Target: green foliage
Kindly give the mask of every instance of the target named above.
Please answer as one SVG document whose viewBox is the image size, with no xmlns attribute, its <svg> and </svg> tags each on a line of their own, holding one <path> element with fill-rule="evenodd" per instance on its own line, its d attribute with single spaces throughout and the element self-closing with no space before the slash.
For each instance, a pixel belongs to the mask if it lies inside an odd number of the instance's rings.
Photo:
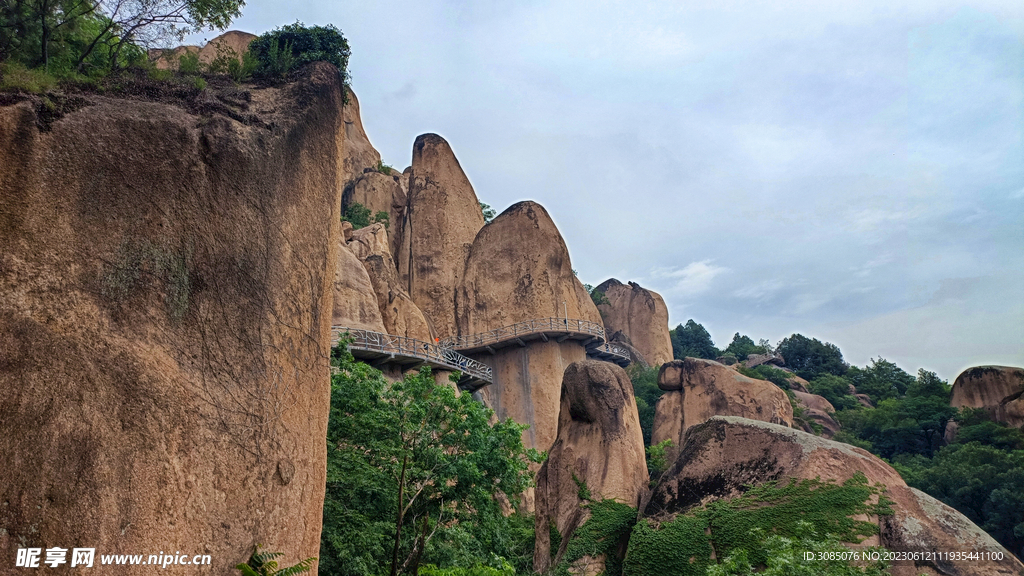
<svg viewBox="0 0 1024 576">
<path fill-rule="evenodd" d="M 907 392 L 911 384 L 915 383 L 915 378 L 898 367 L 895 363 L 880 358 L 872 360 L 872 365 L 863 369 L 851 367 L 846 375 L 847 380 L 854 385 L 858 393 L 867 394 L 875 405 L 882 400 L 901 397 Z"/>
<path fill-rule="evenodd" d="M 300 21 L 294 24 L 283 26 L 260 36 L 252 41 L 249 48 L 257 63 L 256 76 L 272 79 L 282 78 L 290 72 L 314 61 L 325 61 L 333 64 L 338 68 L 347 86 L 348 78 L 347 66 L 350 53 L 348 42 L 334 25 L 305 27 Z"/>
<path fill-rule="evenodd" d="M 178 71 L 187 75 L 195 75 L 201 73 L 201 65 L 197 53 L 189 52 L 180 55 Z"/>
<path fill-rule="evenodd" d="M 571 573 L 578 573 L 581 564 L 589 558 L 605 555 L 605 576 L 619 576 L 623 574 L 621 561 L 618 557 L 617 552 L 619 545 L 627 540 L 636 521 L 637 509 L 610 499 L 598 502 L 589 502 L 585 506 L 590 512 L 590 518 L 573 533 L 561 562 L 554 568 L 553 573 L 558 576 L 567 576 Z"/>
<path fill-rule="evenodd" d="M 382 223 L 385 230 L 389 230 L 390 220 L 390 216 L 388 212 L 384 211 L 379 211 L 375 213 L 373 220 L 374 223 Z"/>
<path fill-rule="evenodd" d="M 374 168 L 378 172 L 387 175 L 391 175 L 391 171 L 395 168 L 394 167 L 383 162 L 383 160 L 379 160 Z"/>
<path fill-rule="evenodd" d="M 249 80 L 257 66 L 257 62 L 250 51 L 245 51 L 240 58 L 237 56 L 228 60 L 227 65 L 227 72 L 234 82 L 239 83 L 244 82 Z"/>
<path fill-rule="evenodd" d="M 589 501 L 591 498 L 591 494 L 585 480 L 578 478 L 574 472 L 572 478 L 574 482 L 577 486 L 577 496 L 580 500 L 585 501 Z"/>
<path fill-rule="evenodd" d="M 532 518 L 517 514 L 503 515 L 502 501 L 517 509 L 521 492 L 532 483 L 528 463 L 541 460 L 536 451 L 523 449 L 521 435 L 524 427 L 510 420 L 489 424 L 492 413 L 468 394 L 456 395 L 454 387 L 436 384 L 427 367 L 395 384 L 387 381 L 379 371 L 354 361 L 343 345 L 332 350 L 333 369 L 330 417 L 328 427 L 328 464 L 321 551 L 321 572 L 334 575 L 373 575 L 388 571 L 398 534 L 398 564 L 404 572 L 414 572 L 418 559 L 438 566 L 471 568 L 479 564 L 502 569 L 501 557 L 518 568 L 527 566 L 532 556 Z"/>
<path fill-rule="evenodd" d="M 743 361 L 747 359 L 748 355 L 753 354 L 764 354 L 768 351 L 764 347 L 756 345 L 750 337 L 738 333 L 735 333 L 732 341 L 729 346 L 725 349 L 724 353 L 732 353 L 736 357 L 738 361 Z"/>
<path fill-rule="evenodd" d="M 714 359 L 721 355 L 721 351 L 716 348 L 707 330 L 700 324 L 691 319 L 684 325 L 680 324 L 674 329 L 670 331 L 674 358 L 679 359 L 690 357 L 709 359 Z"/>
<path fill-rule="evenodd" d="M 625 576 L 684 575 L 703 575 L 714 562 L 710 557 L 713 546 L 719 559 L 742 550 L 753 566 L 766 565 L 770 553 L 765 536 L 802 537 L 808 529 L 800 523 L 807 522 L 819 534 L 832 536 L 841 541 L 855 543 L 878 532 L 877 523 L 851 518 L 858 515 L 884 515 L 893 513 L 881 486 L 870 486 L 864 474 L 859 473 L 842 484 L 817 480 L 791 480 L 787 483 L 771 482 L 752 488 L 740 497 L 717 501 L 654 527 L 646 519 L 637 523 L 631 536 L 623 572 Z"/>
<path fill-rule="evenodd" d="M 515 576 L 517 573 L 516 568 L 506 561 L 502 561 L 501 567 L 497 568 L 481 564 L 477 564 L 467 568 L 460 567 L 444 568 L 439 568 L 433 565 L 428 565 L 420 568 L 419 573 L 422 576 Z"/>
<path fill-rule="evenodd" d="M 198 90 L 203 90 L 207 87 L 207 83 L 205 79 L 201 77 L 197 76 L 193 78 L 193 87 Z"/>
<path fill-rule="evenodd" d="M 654 367 L 643 367 L 634 363 L 627 368 L 627 372 L 633 385 L 645 447 L 651 445 L 656 403 L 665 392 L 657 386 L 657 380 L 659 369 Z"/>
<path fill-rule="evenodd" d="M 657 444 L 647 447 L 646 452 L 647 465 L 652 479 L 661 475 L 667 468 L 669 464 L 666 454 L 668 448 L 673 445 L 673 441 L 669 438 Z"/>
<path fill-rule="evenodd" d="M 706 576 L 752 576 L 756 574 L 763 576 L 889 576 L 887 561 L 879 559 L 858 565 L 843 559 L 850 551 L 839 539 L 832 535 L 819 536 L 810 522 L 798 521 L 795 530 L 795 537 L 789 538 L 777 534 L 769 536 L 762 528 L 756 528 L 753 532 L 756 537 L 763 538 L 767 560 L 763 570 L 749 562 L 749 554 L 746 549 L 736 549 L 720 563 L 709 566 Z M 804 560 L 804 554 L 810 552 L 816 560 Z M 879 552 L 885 549 L 875 547 L 866 550 Z"/>
<path fill-rule="evenodd" d="M 360 203 L 352 203 L 346 210 L 342 217 L 342 221 L 347 221 L 352 224 L 354 229 L 359 229 L 370 225 L 370 209 Z"/>
<path fill-rule="evenodd" d="M 738 367 L 737 370 L 742 374 L 755 379 L 766 380 L 787 391 L 791 388 L 789 380 L 792 376 L 790 373 L 773 366 L 767 364 L 763 364 L 752 368 Z"/>
<path fill-rule="evenodd" d="M 921 456 L 900 458 L 894 464 L 909 485 L 922 490 L 958 510 L 1019 557 L 1024 554 L 1024 449 L 1009 449 L 986 445 L 975 439 L 965 443 L 959 436 L 957 442 L 940 449 L 932 460 Z"/>
<path fill-rule="evenodd" d="M 584 287 L 590 296 L 592 300 L 595 305 L 610 304 L 610 302 L 604 292 L 600 291 L 592 285 L 588 284 L 584 284 Z"/>
<path fill-rule="evenodd" d="M 780 341 L 776 351 L 784 357 L 787 366 L 801 377 L 809 381 L 823 374 L 842 375 L 846 373 L 847 366 L 838 347 L 830 343 L 823 343 L 816 339 L 808 338 L 799 334 L 794 334 Z"/>
<path fill-rule="evenodd" d="M 317 558 L 312 556 L 290 567 L 278 568 L 277 558 L 284 554 L 277 552 L 261 551 L 262 545 L 258 544 L 247 563 L 236 565 L 236 569 L 240 571 L 243 576 L 291 576 L 302 573 L 309 572 Z"/>
<path fill-rule="evenodd" d="M 819 395 L 823 397 L 830 402 L 837 411 L 845 410 L 858 409 L 863 406 L 856 397 L 851 394 L 849 389 L 850 383 L 845 377 L 828 374 L 823 374 L 810 381 L 808 387 L 809 392 Z"/>
<path fill-rule="evenodd" d="M 40 69 L 29 69 L 17 62 L 11 61 L 0 64 L 0 91 L 11 91 L 27 93 L 42 94 L 52 90 L 58 85 L 58 79 L 52 75 Z"/>
<path fill-rule="evenodd" d="M 489 205 L 483 202 L 479 202 L 483 217 L 484 217 L 485 223 L 490 223 L 494 219 L 496 215 L 496 211 Z M 575 268 L 572 273 L 576 274 Z"/>
</svg>

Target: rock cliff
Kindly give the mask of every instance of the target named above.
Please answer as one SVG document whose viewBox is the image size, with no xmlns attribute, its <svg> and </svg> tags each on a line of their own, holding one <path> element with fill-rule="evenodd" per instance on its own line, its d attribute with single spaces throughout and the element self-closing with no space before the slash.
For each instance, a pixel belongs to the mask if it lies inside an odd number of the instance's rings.
<svg viewBox="0 0 1024 576">
<path fill-rule="evenodd" d="M 222 54 L 229 57 L 239 57 L 247 51 L 249 45 L 257 36 L 250 33 L 239 31 L 228 31 L 214 38 L 202 47 L 189 45 L 170 49 L 157 49 L 149 51 L 149 56 L 157 68 L 178 70 L 181 56 L 188 54 L 195 54 L 201 64 L 208 65 Z"/>
<path fill-rule="evenodd" d="M 457 327 L 459 335 L 477 334 L 526 320 L 565 316 L 600 323 L 600 315 L 586 291 L 572 272 L 568 251 L 560 234 L 544 208 L 533 202 L 520 202 L 506 210 L 481 230 L 473 243 L 458 292 Z M 524 434 L 524 441 L 530 447 L 546 451 L 556 439 L 559 401 L 563 373 L 569 364 L 586 359 L 585 349 L 578 341 L 530 341 L 529 342 L 478 355 L 478 359 L 490 365 L 494 371 L 494 382 L 480 391 L 481 399 L 502 418 L 510 417 L 531 427 Z"/>
<path fill-rule="evenodd" d="M 332 325 L 376 332 L 387 332 L 375 293 L 375 287 L 361 261 L 344 243 L 338 250 L 337 267 L 333 286 Z"/>
<path fill-rule="evenodd" d="M 373 225 L 354 231 L 349 246 L 362 262 L 368 275 L 384 327 L 382 331 L 389 334 L 408 337 L 433 343 L 436 336 L 430 321 L 416 305 L 402 287 L 390 251 L 387 231 L 381 223 Z"/>
<path fill-rule="evenodd" d="M 347 90 L 346 94 L 347 98 L 343 113 L 346 144 L 342 153 L 342 162 L 344 177 L 343 186 L 352 182 L 360 176 L 368 169 L 374 169 L 381 160 L 381 156 L 371 144 L 362 124 L 358 99 L 353 91 Z M 378 208 L 383 211 L 388 208 Z"/>
<path fill-rule="evenodd" d="M 447 142 L 435 133 L 418 136 L 414 144 L 406 216 L 399 233 L 401 238 L 397 253 L 398 270 L 408 293 L 424 313 L 430 317 L 441 338 L 456 336 L 455 315 L 455 293 L 461 281 L 471 246 L 484 221 L 476 194 Z"/>
<path fill-rule="evenodd" d="M 1021 562 L 961 514 L 919 491 L 908 487 L 897 472 L 880 459 L 864 450 L 778 425 L 735 417 L 715 417 L 687 432 L 678 457 L 666 472 L 643 505 L 643 516 L 661 523 L 711 500 L 734 497 L 746 491 L 750 485 L 789 478 L 846 481 L 859 472 L 865 475 L 869 483 L 885 486 L 885 497 L 892 501 L 893 514 L 867 517 L 878 523 L 879 533 L 864 544 L 879 543 L 890 550 L 941 551 L 961 550 L 1002 552 L 1004 560 L 997 562 L 958 562 L 942 560 L 924 560 L 916 564 L 896 563 L 891 568 L 893 576 L 916 576 L 920 574 L 958 576 L 977 576 L 1014 575 L 1024 568 Z"/>
<path fill-rule="evenodd" d="M 0 503 L 0 557 L 13 561 L 18 546 L 97 547 L 97 555 L 176 551 L 212 555 L 211 573 L 227 574 L 260 543 L 284 553 L 287 565 L 319 553 L 325 476 L 331 295 L 337 260 L 344 133 L 341 78 L 334 67 L 321 63 L 305 68 L 296 82 L 272 88 L 230 87 L 247 93 L 246 123 L 186 100 L 159 102 L 86 95 L 44 125 L 29 100 L 0 106 L 0 365 Z M 152 573 L 140 566 L 123 574 Z"/>
<path fill-rule="evenodd" d="M 623 369 L 611 363 L 587 360 L 571 364 L 565 371 L 561 395 L 557 439 L 537 477 L 536 502 L 534 568 L 537 572 L 547 571 L 551 558 L 551 552 L 548 525 L 552 520 L 563 538 L 553 561 L 559 563 L 574 532 L 589 516 L 589 510 L 582 506 L 586 501 L 580 498 L 581 486 L 585 486 L 594 502 L 610 499 L 636 507 L 646 494 L 648 478 L 642 435 L 631 382 Z M 588 568 L 584 573 L 593 574 L 603 572 L 604 558 L 587 558 Z"/>
<path fill-rule="evenodd" d="M 995 420 L 1005 422 L 1018 428 L 1024 426 L 1024 368 L 997 366 L 982 366 L 968 369 L 961 373 L 954 382 L 952 389 L 951 406 L 959 407 L 986 408 Z"/>
<path fill-rule="evenodd" d="M 673 446 L 667 453 L 670 460 L 675 457 L 689 428 L 702 423 L 714 416 L 737 416 L 789 426 L 793 423 L 792 407 L 785 392 L 770 382 L 752 379 L 714 361 L 694 358 L 665 363 L 659 371 L 658 386 L 667 392 L 657 402 L 652 437 L 652 445 L 668 439 L 672 440 Z"/>
<path fill-rule="evenodd" d="M 609 303 L 598 305 L 607 333 L 611 336 L 618 332 L 626 335 L 631 346 L 640 352 L 648 365 L 659 366 L 674 359 L 668 325 L 668 313 L 666 304 L 660 295 L 631 282 L 625 285 L 613 278 L 599 285 L 596 290 L 604 294 Z"/>
</svg>

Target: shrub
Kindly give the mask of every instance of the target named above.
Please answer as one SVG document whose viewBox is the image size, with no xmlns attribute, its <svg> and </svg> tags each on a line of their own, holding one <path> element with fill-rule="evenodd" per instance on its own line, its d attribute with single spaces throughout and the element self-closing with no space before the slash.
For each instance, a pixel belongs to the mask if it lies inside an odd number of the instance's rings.
<svg viewBox="0 0 1024 576">
<path fill-rule="evenodd" d="M 388 212 L 384 211 L 379 211 L 374 215 L 373 222 L 376 223 L 382 223 L 386 231 L 389 229 L 390 217 Z"/>
<path fill-rule="evenodd" d="M 347 221 L 351 223 L 354 229 L 359 229 L 367 226 L 371 223 L 370 218 L 371 210 L 360 203 L 352 203 L 346 210 L 342 217 L 342 221 Z"/>
<path fill-rule="evenodd" d="M 0 90 L 42 94 L 49 91 L 56 87 L 57 79 L 40 69 L 33 70 L 13 61 L 0 64 Z"/>
<path fill-rule="evenodd" d="M 267 78 L 281 78 L 289 72 L 314 61 L 326 61 L 336 65 L 347 85 L 348 75 L 347 67 L 350 51 L 347 41 L 338 29 L 334 25 L 305 27 L 300 21 L 264 34 L 252 41 L 249 47 L 257 63 L 256 75 Z"/>
<path fill-rule="evenodd" d="M 179 71 L 184 74 L 194 75 L 200 73 L 201 69 L 201 65 L 197 53 L 187 52 L 179 57 Z"/>
<path fill-rule="evenodd" d="M 384 161 L 379 159 L 374 169 L 378 172 L 388 175 L 390 175 L 393 166 L 387 164 L 383 162 Z"/>
<path fill-rule="evenodd" d="M 284 554 L 279 552 L 260 551 L 262 545 L 258 544 L 247 563 L 236 565 L 236 569 L 240 571 L 243 576 L 290 576 L 311 571 L 313 563 L 317 557 L 310 557 L 290 567 L 279 569 L 276 559 Z"/>
</svg>

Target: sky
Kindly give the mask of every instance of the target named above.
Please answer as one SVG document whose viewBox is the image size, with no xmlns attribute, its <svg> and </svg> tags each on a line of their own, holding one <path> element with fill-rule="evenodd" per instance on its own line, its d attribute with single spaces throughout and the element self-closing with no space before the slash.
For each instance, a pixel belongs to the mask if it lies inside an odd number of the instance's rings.
<svg viewBox="0 0 1024 576">
<path fill-rule="evenodd" d="M 723 349 L 736 332 L 776 342 L 795 332 L 839 345 L 847 362 L 862 366 L 882 356 L 914 374 L 921 367 L 952 381 L 965 367 L 984 364 L 1024 366 L 1024 3 L 1019 0 L 964 2 L 945 1 L 623 2 L 601 1 L 347 2 L 250 0 L 230 28 L 260 33 L 294 22 L 337 25 L 351 44 L 350 72 L 367 134 L 386 162 L 400 169 L 409 164 L 416 135 L 435 132 L 448 140 L 480 199 L 500 211 L 519 200 L 535 200 L 547 208 L 565 239 L 580 279 L 595 285 L 612 276 L 659 292 L 668 304 L 671 327 L 695 318 Z"/>
</svg>

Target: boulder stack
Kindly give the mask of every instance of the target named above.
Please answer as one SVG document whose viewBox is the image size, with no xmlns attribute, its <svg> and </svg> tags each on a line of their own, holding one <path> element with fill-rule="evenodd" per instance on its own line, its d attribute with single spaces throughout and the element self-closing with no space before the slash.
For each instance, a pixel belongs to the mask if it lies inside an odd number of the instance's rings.
<svg viewBox="0 0 1024 576">
<path fill-rule="evenodd" d="M 620 332 L 628 337 L 628 342 L 640 352 L 648 365 L 657 366 L 674 359 L 668 325 L 668 310 L 663 298 L 658 294 L 631 282 L 626 285 L 613 278 L 599 285 L 595 290 L 604 294 L 608 301 L 598 306 L 603 319 L 606 330 L 609 334 Z"/>
</svg>

